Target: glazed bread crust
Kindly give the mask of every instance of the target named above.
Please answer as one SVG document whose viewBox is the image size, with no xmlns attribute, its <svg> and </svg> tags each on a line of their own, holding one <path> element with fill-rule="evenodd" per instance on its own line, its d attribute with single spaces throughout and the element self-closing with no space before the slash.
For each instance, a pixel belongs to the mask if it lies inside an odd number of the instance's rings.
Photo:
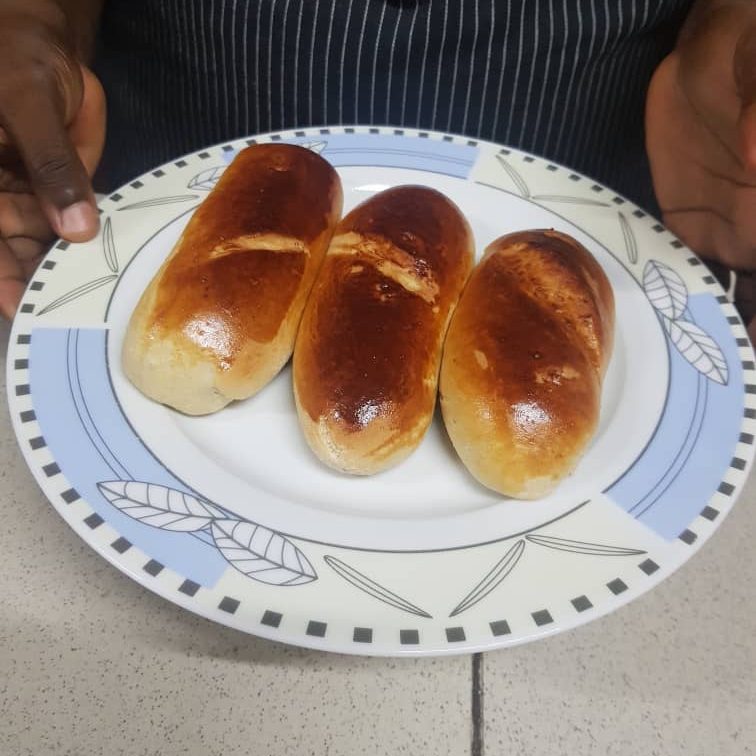
<svg viewBox="0 0 756 756">
<path fill-rule="evenodd" d="M 555 231 L 543 230 L 514 233 L 494 240 L 473 272 L 450 325 L 445 345 L 440 378 L 441 404 L 445 425 L 455 448 L 466 468 L 484 485 L 510 497 L 529 499 L 544 496 L 575 468 L 594 435 L 599 419 L 602 381 L 612 352 L 614 327 L 614 296 L 606 275 L 593 256 L 573 238 Z"/>
<path fill-rule="evenodd" d="M 203 203 L 197 209 L 171 253 L 141 297 L 128 326 L 122 353 L 122 365 L 127 376 L 146 396 L 191 415 L 209 414 L 236 400 L 250 397 L 272 380 L 291 356 L 301 314 L 342 209 L 342 190 L 339 176 L 329 163 L 308 149 L 286 144 L 266 144 L 247 147 L 237 155 Z"/>
<path fill-rule="evenodd" d="M 400 462 L 418 446 L 431 422 L 435 403 L 442 345 L 449 319 L 471 270 L 474 258 L 472 232 L 460 211 L 444 194 L 422 186 L 401 186 L 381 192 L 354 209 L 339 224 L 305 310 L 294 353 L 293 370 L 296 403 L 301 427 L 311 448 L 324 463 L 343 472 L 366 475 L 376 473 Z"/>
</svg>

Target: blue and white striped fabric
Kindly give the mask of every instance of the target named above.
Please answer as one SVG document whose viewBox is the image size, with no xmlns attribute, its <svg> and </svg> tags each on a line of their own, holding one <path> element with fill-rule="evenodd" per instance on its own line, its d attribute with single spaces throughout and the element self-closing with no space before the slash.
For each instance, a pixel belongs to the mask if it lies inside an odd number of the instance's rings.
<svg viewBox="0 0 756 756">
<path fill-rule="evenodd" d="M 109 134 L 102 175 L 110 187 L 172 157 L 215 142 L 258 132 L 325 124 L 376 124 L 428 128 L 506 143 L 562 162 L 610 185 L 648 207 L 653 205 L 643 143 L 643 113 L 646 88 L 653 70 L 672 44 L 693 0 L 359 0 L 106 0 L 96 66 L 109 94 Z"/>
</svg>

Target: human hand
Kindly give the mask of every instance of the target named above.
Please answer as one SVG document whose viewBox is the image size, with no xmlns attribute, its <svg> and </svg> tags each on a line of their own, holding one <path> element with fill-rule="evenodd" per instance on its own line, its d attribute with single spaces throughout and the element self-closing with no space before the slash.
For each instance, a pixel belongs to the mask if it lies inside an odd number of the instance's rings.
<svg viewBox="0 0 756 756">
<path fill-rule="evenodd" d="M 752 292 L 753 280 L 750 274 L 756 269 L 756 4 L 748 0 L 699 0 L 681 35 L 676 48 L 656 70 L 649 89 L 646 106 L 646 143 L 656 194 L 666 225 L 697 253 L 744 274 L 739 277 L 736 300 L 747 323 L 752 340 L 756 341 L 756 305 Z"/>
<path fill-rule="evenodd" d="M 9 319 L 13 316 L 28 279 L 53 236 L 58 235 L 71 241 L 84 241 L 96 235 L 99 222 L 90 180 L 101 155 L 105 130 L 105 107 L 103 91 L 95 76 L 77 60 L 66 40 L 64 27 L 30 13 L 0 11 L 0 313 Z"/>
</svg>

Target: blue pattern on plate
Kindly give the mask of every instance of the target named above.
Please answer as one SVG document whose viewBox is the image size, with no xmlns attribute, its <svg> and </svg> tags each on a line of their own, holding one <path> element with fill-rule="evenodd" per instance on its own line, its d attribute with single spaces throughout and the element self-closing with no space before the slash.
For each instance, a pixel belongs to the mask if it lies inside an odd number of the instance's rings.
<svg viewBox="0 0 756 756">
<path fill-rule="evenodd" d="M 334 167 L 355 166 L 389 167 L 427 171 L 466 179 L 479 154 L 479 147 L 423 138 L 411 139 L 397 135 L 381 134 L 328 134 L 322 136 L 323 148 L 321 153 Z M 310 136 L 282 140 L 290 143 L 312 145 L 315 137 Z M 226 152 L 223 157 L 230 163 L 236 152 Z"/>
<path fill-rule="evenodd" d="M 743 371 L 734 337 L 718 303 L 709 293 L 690 296 L 688 303 L 689 317 L 712 337 L 724 354 L 729 370 L 728 385 L 722 385 L 701 375 L 670 343 L 670 386 L 667 405 L 654 438 L 638 462 L 616 483 L 607 492 L 610 498 L 662 537 L 673 540 L 688 526 L 721 484 L 723 471 L 728 468 L 741 428 L 744 402 L 743 387 Z"/>
<path fill-rule="evenodd" d="M 34 329 L 31 342 L 30 380 L 37 419 L 50 452 L 72 485 L 94 510 L 120 534 L 154 560 L 204 586 L 213 586 L 228 566 L 222 556 L 204 542 L 204 534 L 196 535 L 162 531 L 136 521 L 111 505 L 98 490 L 97 483 L 134 475 L 136 479 L 188 492 L 187 488 L 165 470 L 140 442 L 124 418 L 112 392 L 105 362 L 105 330 Z M 70 391 L 61 391 L 67 385 Z"/>
</svg>

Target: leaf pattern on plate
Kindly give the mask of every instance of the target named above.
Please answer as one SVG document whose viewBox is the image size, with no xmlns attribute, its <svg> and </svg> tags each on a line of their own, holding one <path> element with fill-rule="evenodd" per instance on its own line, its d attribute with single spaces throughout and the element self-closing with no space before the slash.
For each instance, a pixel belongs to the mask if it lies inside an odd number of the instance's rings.
<svg viewBox="0 0 756 756">
<path fill-rule="evenodd" d="M 521 195 L 525 198 L 530 198 L 530 192 L 526 183 L 517 170 L 507 161 L 500 155 L 496 154 L 496 158 L 501 166 L 508 175 L 517 188 Z"/>
<path fill-rule="evenodd" d="M 618 215 L 628 258 L 631 264 L 636 264 L 638 261 L 638 250 L 637 241 L 631 226 L 624 213 L 619 212 Z"/>
<path fill-rule="evenodd" d="M 209 168 L 202 171 L 191 178 L 187 185 L 187 189 L 194 189 L 208 191 L 212 190 L 227 166 L 223 165 Z"/>
<path fill-rule="evenodd" d="M 132 518 L 150 526 L 165 530 L 181 532 L 194 532 L 208 527 L 214 519 L 227 516 L 223 512 L 214 506 L 191 495 L 165 486 L 135 481 L 116 480 L 100 482 L 96 485 L 104 497 L 122 512 Z"/>
<path fill-rule="evenodd" d="M 678 273 L 666 265 L 654 260 L 649 260 L 645 266 L 643 274 L 643 287 L 646 295 L 654 308 L 665 317 L 674 320 L 683 316 L 687 305 L 688 294 L 686 285 Z"/>
<path fill-rule="evenodd" d="M 40 310 L 37 314 L 39 316 L 46 314 L 114 281 L 118 278 L 118 274 L 111 274 L 85 283 L 60 296 Z"/>
<path fill-rule="evenodd" d="M 199 199 L 199 195 L 181 195 L 175 196 L 158 197 L 129 204 L 118 208 L 118 211 L 122 211 L 147 208 L 152 207 L 187 202 L 194 200 Z"/>
<path fill-rule="evenodd" d="M 248 577 L 262 583 L 278 586 L 289 586 L 306 584 L 317 579 L 317 574 L 306 556 L 289 540 L 280 534 L 265 527 L 246 521 L 229 518 L 212 520 L 211 533 L 216 546 L 226 560 L 235 568 Z"/>
<path fill-rule="evenodd" d="M 433 618 L 430 614 L 361 573 L 346 563 L 330 555 L 326 555 L 323 560 L 342 578 L 370 596 L 396 608 L 417 616 L 428 618 Z"/>
<path fill-rule="evenodd" d="M 539 195 L 533 195 L 530 199 L 537 202 L 549 202 L 571 204 L 599 207 L 610 207 L 609 203 L 589 198 L 579 197 L 564 195 L 557 195 L 541 194 Z"/>
<path fill-rule="evenodd" d="M 687 361 L 697 370 L 706 377 L 722 385 L 727 385 L 729 378 L 729 372 L 726 360 L 720 348 L 716 343 L 705 331 L 695 324 L 682 319 L 674 320 L 661 314 L 662 323 L 671 341 L 683 357 Z"/>
<path fill-rule="evenodd" d="M 119 273 L 119 264 L 113 234 L 111 217 L 108 217 L 105 221 L 103 231 L 103 251 L 106 263 L 109 269 L 114 273 Z"/>
<path fill-rule="evenodd" d="M 454 617 L 469 609 L 491 593 L 512 571 L 522 556 L 526 543 L 521 539 L 516 542 L 476 586 L 466 595 L 452 611 L 449 616 Z"/>
<path fill-rule="evenodd" d="M 556 537 L 541 535 L 525 535 L 527 540 L 538 545 L 562 551 L 580 554 L 603 556 L 635 556 L 645 554 L 644 550 L 578 541 Z"/>
<path fill-rule="evenodd" d="M 313 141 L 307 142 L 300 143 L 300 146 L 310 150 L 318 154 L 322 153 L 325 149 L 327 145 L 327 141 Z"/>
</svg>

